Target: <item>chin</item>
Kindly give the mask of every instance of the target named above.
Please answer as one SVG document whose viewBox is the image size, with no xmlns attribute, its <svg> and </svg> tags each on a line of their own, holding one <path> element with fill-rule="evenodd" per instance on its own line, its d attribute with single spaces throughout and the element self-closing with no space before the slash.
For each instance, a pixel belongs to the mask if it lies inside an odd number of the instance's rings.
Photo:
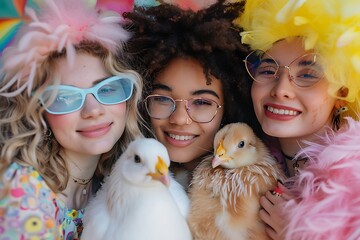
<svg viewBox="0 0 360 240">
<path fill-rule="evenodd" d="M 88 153 L 90 154 L 97 155 L 103 154 L 108 152 L 113 148 L 114 144 L 100 144 L 102 145 L 98 145 L 92 146 L 92 147 L 88 149 Z"/>
</svg>

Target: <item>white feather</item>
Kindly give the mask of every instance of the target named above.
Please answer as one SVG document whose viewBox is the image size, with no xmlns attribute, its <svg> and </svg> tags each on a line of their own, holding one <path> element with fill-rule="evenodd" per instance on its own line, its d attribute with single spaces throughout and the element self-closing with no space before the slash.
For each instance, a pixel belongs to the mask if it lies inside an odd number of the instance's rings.
<svg viewBox="0 0 360 240">
<path fill-rule="evenodd" d="M 175 201 L 183 217 L 184 216 L 186 218 L 188 217 L 190 206 L 190 202 L 189 198 L 182 185 L 176 181 L 173 177 L 174 176 L 170 176 L 170 183 L 169 190 Z"/>
<path fill-rule="evenodd" d="M 147 173 L 154 173 L 159 156 L 163 159 L 167 166 L 170 164 L 169 156 L 165 147 L 160 143 L 154 139 L 137 139 L 130 144 L 128 148 L 122 155 L 115 164 L 112 172 L 105 182 L 95 198 L 91 201 L 86 209 L 84 219 L 84 228 L 82 239 L 91 240 L 114 239 L 137 240 L 141 239 L 154 240 L 183 240 L 192 239 L 191 234 L 184 215 L 187 215 L 189 202 L 185 192 L 179 184 L 174 180 L 170 178 L 170 191 L 164 184 L 151 178 Z M 141 159 L 141 163 L 134 161 L 136 154 Z"/>
</svg>

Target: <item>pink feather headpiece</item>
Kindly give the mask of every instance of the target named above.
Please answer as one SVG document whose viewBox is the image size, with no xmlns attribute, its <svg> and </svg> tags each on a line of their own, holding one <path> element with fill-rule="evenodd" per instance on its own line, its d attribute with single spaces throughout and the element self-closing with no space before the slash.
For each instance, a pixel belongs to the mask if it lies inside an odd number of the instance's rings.
<svg viewBox="0 0 360 240">
<path fill-rule="evenodd" d="M 47 58 L 51 53 L 60 52 L 66 49 L 66 55 L 69 65 L 73 64 L 75 56 L 75 46 L 84 41 L 95 42 L 107 49 L 114 54 L 121 50 L 122 44 L 129 39 L 130 34 L 120 26 L 124 18 L 114 12 L 101 11 L 87 5 L 85 1 L 81 0 L 43 0 L 38 16 L 32 8 L 26 8 L 26 13 L 30 19 L 30 22 L 23 26 L 17 35 L 17 40 L 14 45 L 4 50 L 2 60 L 3 66 L 1 70 L 3 84 L 0 90 L 0 94 L 8 97 L 17 95 L 27 89 L 29 95 L 31 93 L 36 70 Z M 8 91 L 14 84 L 18 84 L 16 90 Z"/>
</svg>

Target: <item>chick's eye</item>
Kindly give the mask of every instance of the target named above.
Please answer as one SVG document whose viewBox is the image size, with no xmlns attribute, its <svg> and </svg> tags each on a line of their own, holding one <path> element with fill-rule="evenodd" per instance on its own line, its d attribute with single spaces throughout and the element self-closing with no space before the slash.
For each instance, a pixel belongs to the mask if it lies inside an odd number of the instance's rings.
<svg viewBox="0 0 360 240">
<path fill-rule="evenodd" d="M 136 163 L 140 163 L 141 162 L 141 158 L 137 155 L 135 155 L 134 158 L 134 162 Z"/>
<path fill-rule="evenodd" d="M 243 148 L 245 145 L 245 141 L 240 141 L 238 144 L 238 148 Z"/>
</svg>

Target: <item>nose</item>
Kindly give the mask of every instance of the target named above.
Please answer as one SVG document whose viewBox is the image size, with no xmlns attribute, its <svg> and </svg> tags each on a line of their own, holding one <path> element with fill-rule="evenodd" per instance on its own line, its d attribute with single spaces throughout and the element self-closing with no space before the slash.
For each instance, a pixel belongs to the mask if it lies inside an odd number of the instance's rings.
<svg viewBox="0 0 360 240">
<path fill-rule="evenodd" d="M 189 121 L 189 116 L 186 109 L 186 102 L 184 101 L 177 101 L 176 103 L 176 107 L 175 111 L 171 114 L 169 118 L 169 122 L 172 124 L 181 125 L 188 125 Z"/>
<path fill-rule="evenodd" d="M 92 94 L 88 94 L 85 99 L 84 105 L 83 106 L 81 110 L 81 116 L 84 118 L 96 117 L 104 114 L 105 113 L 105 109 L 104 105 L 97 101 L 97 100 Z"/>
<path fill-rule="evenodd" d="M 271 91 L 271 96 L 281 98 L 294 98 L 295 96 L 293 85 L 291 82 L 293 77 L 291 75 L 289 67 L 285 66 L 283 68 L 279 68 L 278 72 L 277 73 L 277 78 L 275 82 L 274 80 L 274 85 Z"/>
</svg>

